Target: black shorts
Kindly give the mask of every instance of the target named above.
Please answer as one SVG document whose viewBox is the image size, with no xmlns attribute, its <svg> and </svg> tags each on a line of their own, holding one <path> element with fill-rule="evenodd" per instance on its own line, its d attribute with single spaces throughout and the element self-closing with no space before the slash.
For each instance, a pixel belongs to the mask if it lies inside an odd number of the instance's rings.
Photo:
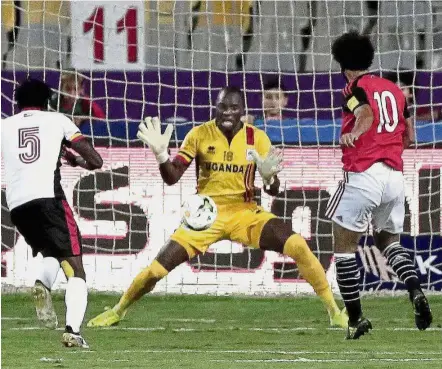
<svg viewBox="0 0 442 369">
<path fill-rule="evenodd" d="M 30 201 L 13 209 L 10 214 L 12 223 L 17 227 L 17 229 L 31 247 L 35 257 L 39 251 L 46 257 L 50 256 L 58 258 L 65 257 L 77 256 L 82 254 L 82 245 L 80 232 L 76 223 L 71 208 L 65 199 L 45 198 Z"/>
</svg>

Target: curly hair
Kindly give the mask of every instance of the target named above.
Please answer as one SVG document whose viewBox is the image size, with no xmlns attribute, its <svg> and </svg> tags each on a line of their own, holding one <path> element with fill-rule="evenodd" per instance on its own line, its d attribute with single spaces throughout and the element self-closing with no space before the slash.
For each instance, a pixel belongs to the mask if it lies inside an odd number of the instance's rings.
<svg viewBox="0 0 442 369">
<path fill-rule="evenodd" d="M 357 31 L 352 31 L 344 34 L 334 41 L 332 48 L 332 53 L 333 57 L 340 65 L 342 70 L 349 70 L 356 71 L 368 69 L 372 64 L 374 57 L 374 48 L 368 36 L 360 35 Z"/>
<path fill-rule="evenodd" d="M 51 95 L 51 88 L 47 84 L 42 81 L 35 79 L 31 79 L 29 78 L 22 82 L 19 87 L 15 90 L 15 99 L 19 108 L 20 109 L 36 107 L 37 108 L 46 109 L 47 107 L 48 101 Z"/>
</svg>

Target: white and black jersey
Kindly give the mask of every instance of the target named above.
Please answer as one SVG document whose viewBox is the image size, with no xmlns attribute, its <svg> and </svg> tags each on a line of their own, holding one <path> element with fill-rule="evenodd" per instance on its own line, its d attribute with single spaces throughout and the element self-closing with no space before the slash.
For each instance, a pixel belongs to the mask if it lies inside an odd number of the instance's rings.
<svg viewBox="0 0 442 369">
<path fill-rule="evenodd" d="M 6 199 L 10 210 L 35 199 L 46 198 L 65 198 L 60 182 L 61 150 L 63 145 L 83 137 L 78 128 L 69 118 L 60 113 L 29 109 L 3 120 L 1 129 L 2 151 L 6 189 Z"/>
<path fill-rule="evenodd" d="M 81 236 L 72 211 L 67 202 L 62 188 L 60 171 L 61 161 L 61 151 L 64 144 L 68 146 L 74 141 L 83 138 L 78 128 L 70 119 L 59 113 L 29 109 L 6 119 L 2 121 L 2 152 L 6 189 L 6 197 L 12 222 L 31 247 L 35 256 L 39 251 L 44 257 L 49 256 L 58 258 L 81 255 L 82 251 Z"/>
</svg>

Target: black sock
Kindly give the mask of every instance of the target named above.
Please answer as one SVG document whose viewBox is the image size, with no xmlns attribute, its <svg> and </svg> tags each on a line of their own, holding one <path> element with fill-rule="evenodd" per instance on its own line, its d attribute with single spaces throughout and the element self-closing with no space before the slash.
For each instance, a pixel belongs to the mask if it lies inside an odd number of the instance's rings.
<svg viewBox="0 0 442 369">
<path fill-rule="evenodd" d="M 67 325 L 65 327 L 65 332 L 68 333 L 75 334 L 79 335 L 79 332 L 74 332 L 71 326 Z"/>
<path fill-rule="evenodd" d="M 383 252 L 384 255 L 387 259 L 388 265 L 390 265 L 399 278 L 405 285 L 410 294 L 410 298 L 413 298 L 416 293 L 421 291 L 420 285 L 420 281 L 414 266 L 411 256 L 405 248 L 401 246 L 399 242 L 394 242 L 388 246 Z"/>
<path fill-rule="evenodd" d="M 358 267 L 357 267 L 355 254 L 340 254 L 335 254 L 335 260 L 338 286 L 349 316 L 349 323 L 352 324 L 356 323 L 362 315 L 362 310 L 360 298 L 359 287 L 360 275 Z"/>
<path fill-rule="evenodd" d="M 43 287 L 49 291 L 52 291 L 44 284 L 43 283 L 41 280 L 37 279 L 36 278 L 34 285 L 39 284 L 43 286 Z"/>
</svg>

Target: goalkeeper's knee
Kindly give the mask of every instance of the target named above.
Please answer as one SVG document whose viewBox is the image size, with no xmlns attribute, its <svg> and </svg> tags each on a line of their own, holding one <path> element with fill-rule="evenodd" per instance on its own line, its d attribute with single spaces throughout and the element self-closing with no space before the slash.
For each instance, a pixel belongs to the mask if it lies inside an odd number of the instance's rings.
<svg viewBox="0 0 442 369">
<path fill-rule="evenodd" d="M 301 260 L 305 260 L 308 255 L 310 257 L 311 251 L 307 243 L 304 238 L 297 234 L 292 234 L 286 241 L 283 247 L 283 254 L 289 256 L 297 261 Z"/>
</svg>

